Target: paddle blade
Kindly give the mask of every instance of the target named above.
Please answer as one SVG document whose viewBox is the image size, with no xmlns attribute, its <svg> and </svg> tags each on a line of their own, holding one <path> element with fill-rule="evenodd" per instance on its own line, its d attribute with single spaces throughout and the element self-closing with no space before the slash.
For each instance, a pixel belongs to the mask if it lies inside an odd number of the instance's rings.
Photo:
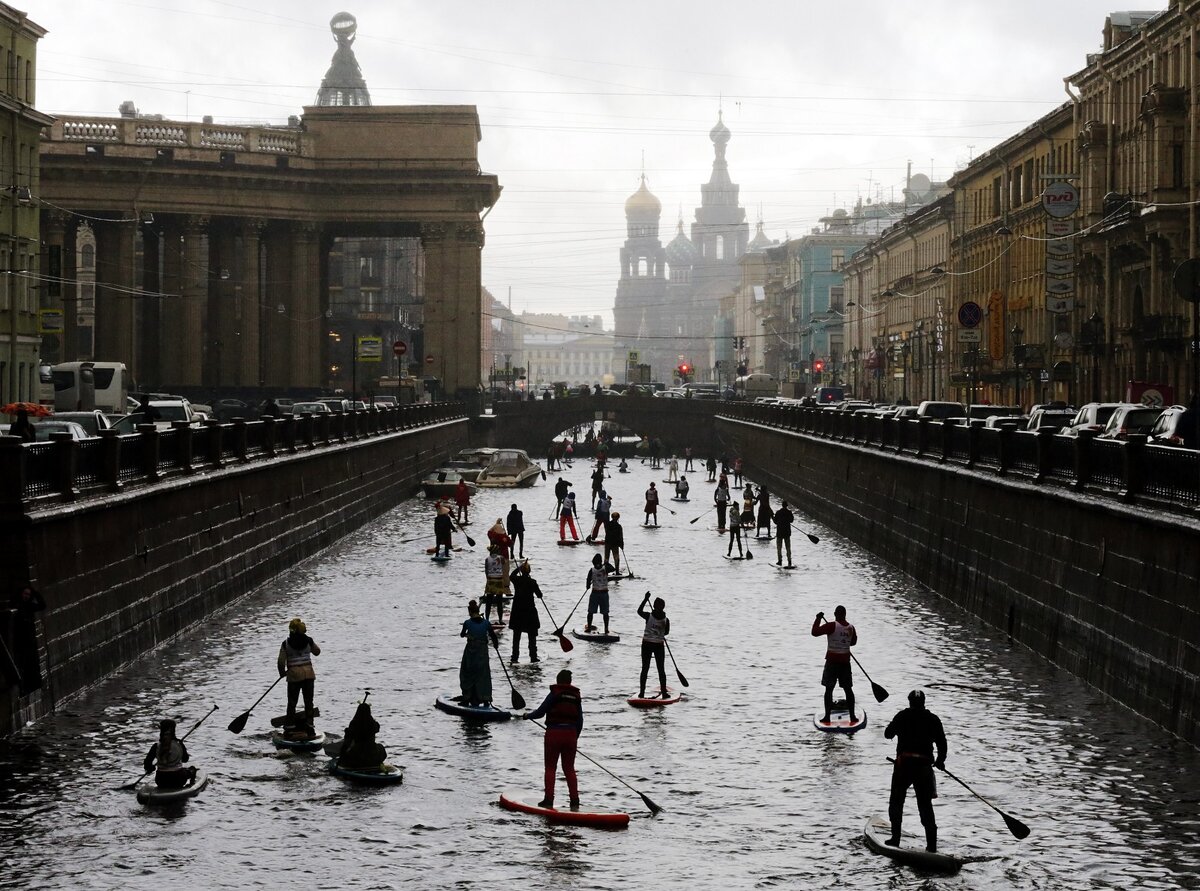
<svg viewBox="0 0 1200 891">
<path fill-rule="evenodd" d="M 526 702 L 519 692 L 513 686 L 511 700 L 513 709 L 518 710 L 524 710 L 526 707 Z"/>
<path fill-rule="evenodd" d="M 680 683 L 683 687 L 690 687 L 689 683 L 685 676 L 676 667 L 677 676 Z"/>
<path fill-rule="evenodd" d="M 469 546 L 473 547 L 477 544 L 474 539 L 464 533 L 464 536 Z"/>
<path fill-rule="evenodd" d="M 882 703 L 887 699 L 889 695 L 888 691 L 877 683 L 872 682 L 872 691 L 878 703 Z"/>
<path fill-rule="evenodd" d="M 650 799 L 646 794 L 638 792 L 639 795 L 643 802 L 652 814 L 656 816 L 661 813 L 663 809 Z"/>
<path fill-rule="evenodd" d="M 817 535 L 811 534 L 807 534 L 808 539 L 814 544 L 819 544 L 820 540 Z"/>
<path fill-rule="evenodd" d="M 701 515 L 689 521 L 689 524 L 694 524 L 704 515 Z"/>
<path fill-rule="evenodd" d="M 1026 838 L 1030 834 L 1030 830 L 1027 825 L 1005 813 L 1000 812 L 1009 830 L 1017 839 L 1022 840 Z"/>
<path fill-rule="evenodd" d="M 753 555 L 749 548 L 747 548 L 745 553 L 745 557 L 748 561 L 754 559 Z"/>
<path fill-rule="evenodd" d="M 249 710 L 239 715 L 232 720 L 227 727 L 229 731 L 235 734 L 240 734 L 244 729 L 250 715 Z"/>
<path fill-rule="evenodd" d="M 573 643 L 563 635 L 558 632 L 558 639 L 562 650 L 565 654 L 573 650 Z"/>
</svg>

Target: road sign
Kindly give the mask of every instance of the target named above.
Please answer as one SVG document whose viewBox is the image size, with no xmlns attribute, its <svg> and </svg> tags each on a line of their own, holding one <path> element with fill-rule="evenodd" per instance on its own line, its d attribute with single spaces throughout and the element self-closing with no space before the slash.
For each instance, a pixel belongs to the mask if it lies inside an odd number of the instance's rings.
<svg viewBox="0 0 1200 891">
<path fill-rule="evenodd" d="M 428 366 L 434 364 L 434 357 L 431 353 L 425 356 L 425 362 Z"/>
<path fill-rule="evenodd" d="M 1073 276 L 1062 278 L 1051 278 L 1047 280 L 1047 289 L 1048 293 L 1056 295 L 1064 295 L 1074 293 L 1075 289 L 1075 278 Z"/>
<path fill-rule="evenodd" d="M 1042 207 L 1046 214 L 1054 218 L 1064 218 L 1072 216 L 1079 208 L 1079 196 L 1078 191 L 1074 185 L 1067 182 L 1059 181 L 1048 184 L 1042 194 Z"/>
<path fill-rule="evenodd" d="M 1048 275 L 1057 276 L 1070 276 L 1074 271 L 1074 262 L 1073 258 L 1056 257 L 1052 255 L 1048 255 L 1046 259 L 1045 270 Z"/>
<path fill-rule="evenodd" d="M 1045 221 L 1045 230 L 1047 236 L 1059 238 L 1074 234 L 1076 230 L 1076 224 L 1074 220 L 1070 219 L 1058 219 L 1052 218 Z"/>
<path fill-rule="evenodd" d="M 1058 240 L 1046 242 L 1046 251 L 1047 255 L 1058 257 L 1070 257 L 1074 255 L 1075 251 L 1074 243 L 1068 240 Z"/>
<path fill-rule="evenodd" d="M 1193 303 L 1200 303 L 1200 259 L 1192 258 L 1183 261 L 1176 268 L 1173 274 L 1172 283 L 1177 294 L 1186 301 Z"/>
<path fill-rule="evenodd" d="M 1046 311 L 1055 314 L 1067 314 L 1074 310 L 1074 297 L 1061 297 L 1054 295 L 1048 294 L 1046 298 Z"/>
<path fill-rule="evenodd" d="M 630 364 L 637 364 L 639 361 L 639 351 L 629 351 L 627 361 Z"/>
<path fill-rule="evenodd" d="M 958 313 L 958 320 L 961 325 L 966 328 L 973 328 L 979 325 L 983 317 L 983 311 L 980 305 L 972 301 L 964 302 L 959 308 Z"/>
<path fill-rule="evenodd" d="M 38 312 L 38 333 L 43 334 L 60 334 L 64 332 L 64 314 L 63 310 L 53 309 L 40 309 Z"/>
<path fill-rule="evenodd" d="M 982 340 L 982 333 L 980 329 L 976 328 L 959 328 L 957 340 L 961 343 L 980 343 Z"/>
<path fill-rule="evenodd" d="M 378 362 L 382 361 L 383 348 L 383 341 L 382 337 L 370 336 L 361 336 L 357 338 L 357 358 L 359 362 Z"/>
<path fill-rule="evenodd" d="M 406 343 L 402 341 L 395 341 L 393 344 L 393 352 L 396 357 L 401 357 L 405 355 L 408 348 Z"/>
</svg>

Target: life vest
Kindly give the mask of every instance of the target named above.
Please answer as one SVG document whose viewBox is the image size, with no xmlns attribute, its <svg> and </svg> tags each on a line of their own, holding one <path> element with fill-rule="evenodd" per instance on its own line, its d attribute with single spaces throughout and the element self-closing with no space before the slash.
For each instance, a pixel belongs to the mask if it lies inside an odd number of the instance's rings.
<svg viewBox="0 0 1200 891">
<path fill-rule="evenodd" d="M 827 659 L 834 657 L 833 661 L 843 661 L 848 662 L 851 648 L 851 643 L 855 633 L 853 625 L 848 623 L 844 625 L 835 621 L 833 630 L 828 634 Z"/>
<path fill-rule="evenodd" d="M 488 556 L 485 561 L 485 574 L 487 578 L 492 579 L 504 578 L 504 560 L 498 555 L 494 554 Z"/>
<path fill-rule="evenodd" d="M 579 690 L 572 685 L 562 684 L 555 684 L 550 687 L 551 692 L 558 695 L 558 700 L 547 710 L 546 721 L 547 726 L 568 727 L 574 728 L 578 726 L 582 717 L 581 694 Z"/>
<path fill-rule="evenodd" d="M 292 669 L 304 665 L 311 665 L 311 651 L 306 638 L 303 648 L 297 648 L 292 646 L 291 639 L 291 635 L 283 644 L 286 656 L 286 664 L 288 669 Z"/>
<path fill-rule="evenodd" d="M 157 753 L 157 760 L 156 771 L 161 772 L 179 771 L 184 769 L 183 757 L 184 747 L 178 739 L 172 738 L 165 748 L 160 741 Z"/>
<path fill-rule="evenodd" d="M 607 570 L 603 567 L 594 567 L 588 571 L 588 583 L 592 591 L 596 593 L 608 592 L 608 579 Z"/>
<path fill-rule="evenodd" d="M 667 621 L 665 613 L 661 619 L 656 617 L 652 611 L 645 621 L 646 622 L 643 637 L 643 642 L 648 643 L 662 643 L 665 639 L 665 633 L 667 625 Z"/>
</svg>

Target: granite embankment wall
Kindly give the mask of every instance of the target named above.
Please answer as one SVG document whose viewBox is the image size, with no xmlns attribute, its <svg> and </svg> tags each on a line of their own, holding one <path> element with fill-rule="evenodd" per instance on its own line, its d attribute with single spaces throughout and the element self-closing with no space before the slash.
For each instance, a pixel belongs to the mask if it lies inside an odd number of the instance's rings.
<svg viewBox="0 0 1200 891">
<path fill-rule="evenodd" d="M 999 473 L 996 468 L 966 467 L 867 445 L 731 418 L 718 418 L 718 431 L 732 454 L 743 454 L 751 475 L 807 513 L 1066 670 L 1193 744 L 1200 744 L 1197 710 L 1200 668 L 1200 515 L 1194 507 L 1170 510 L 1144 504 L 1129 504 L 1112 494 L 1048 485 Z"/>
<path fill-rule="evenodd" d="M 48 603 L 37 619 L 43 686 L 23 698 L 15 685 L 0 688 L 0 736 L 50 712 L 62 702 L 388 510 L 413 493 L 421 478 L 455 449 L 467 446 L 468 420 L 458 412 L 444 412 L 399 429 L 376 428 L 340 441 L 336 438 L 313 441 L 311 431 L 262 460 L 247 460 L 242 433 L 242 457 L 188 468 L 111 492 L 93 492 L 65 502 L 54 496 L 8 504 L 0 531 L 6 562 L 2 576 L 9 587 L 28 577 Z"/>
</svg>

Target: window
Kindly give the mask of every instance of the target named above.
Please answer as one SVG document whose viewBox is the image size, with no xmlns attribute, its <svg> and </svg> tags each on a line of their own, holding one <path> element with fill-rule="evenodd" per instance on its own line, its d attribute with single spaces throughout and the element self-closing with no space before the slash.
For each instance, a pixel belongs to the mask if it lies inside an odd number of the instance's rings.
<svg viewBox="0 0 1200 891">
<path fill-rule="evenodd" d="M 830 287 L 829 292 L 829 305 L 830 309 L 841 313 L 843 309 L 844 291 L 844 287 L 839 286 L 837 287 Z"/>
<path fill-rule="evenodd" d="M 845 261 L 845 249 L 834 249 L 831 253 L 831 269 L 834 271 L 839 271 L 844 267 Z"/>
<path fill-rule="evenodd" d="M 993 179 L 992 188 L 991 211 L 991 217 L 997 217 L 1001 215 L 1002 211 L 1002 184 L 1000 176 Z"/>
<path fill-rule="evenodd" d="M 723 260 L 725 255 L 725 241 L 723 237 L 717 237 L 715 244 L 715 259 L 719 260 Z"/>
<path fill-rule="evenodd" d="M 1171 177 L 1170 182 L 1172 188 L 1178 189 L 1183 187 L 1184 183 L 1184 171 L 1185 167 L 1183 146 L 1179 144 L 1171 144 L 1170 149 Z"/>
<path fill-rule="evenodd" d="M 91 244 L 84 244 L 81 249 L 81 267 L 86 270 L 90 270 L 94 268 L 95 262 L 95 247 Z"/>
</svg>

